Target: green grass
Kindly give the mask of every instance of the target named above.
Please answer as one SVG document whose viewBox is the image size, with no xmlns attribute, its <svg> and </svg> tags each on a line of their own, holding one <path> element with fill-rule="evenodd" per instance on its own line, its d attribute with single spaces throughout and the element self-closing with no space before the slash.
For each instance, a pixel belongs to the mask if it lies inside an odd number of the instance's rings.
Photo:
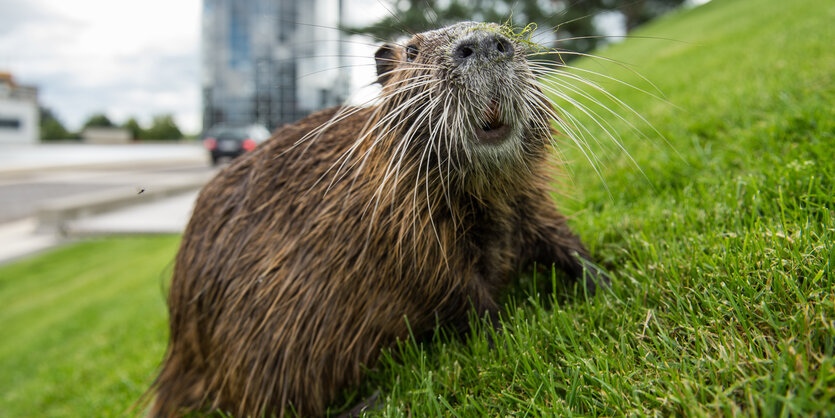
<svg viewBox="0 0 835 418">
<path fill-rule="evenodd" d="M 0 268 L 0 395 L 1 415 L 6 417 L 29 416 L 122 416 L 149 384 L 164 352 L 167 336 L 165 300 L 162 285 L 170 278 L 170 268 L 179 240 L 178 236 L 149 238 L 121 238 L 87 242 L 59 249 L 48 254 Z"/>
<path fill-rule="evenodd" d="M 388 416 L 575 415 L 834 415 L 835 403 L 835 177 L 835 6 L 830 0 L 716 0 L 704 6 L 668 16 L 634 35 L 671 39 L 632 39 L 600 53 L 627 64 L 657 85 L 671 104 L 604 79 L 607 88 L 649 120 L 666 140 L 631 116 L 644 135 L 610 117 L 631 157 L 606 141 L 592 145 L 599 160 L 601 178 L 577 149 L 563 149 L 571 174 L 566 197 L 558 201 L 601 264 L 613 273 L 613 288 L 589 299 L 551 274 L 524 278 L 508 297 L 503 334 L 495 335 L 478 330 L 464 342 L 439 335 L 430 342 L 407 342 L 386 355 L 359 391 L 345 397 L 346 406 L 379 389 L 385 405 L 376 413 Z M 166 331 L 161 282 L 167 278 L 177 238 L 108 239 L 70 247 L 0 269 L 0 402 L 3 415 L 116 415 L 127 409 L 148 385 L 165 347 Z M 652 89 L 629 70 L 597 59 L 576 64 Z M 494 339 L 496 348 L 488 349 L 488 336 Z"/>
<path fill-rule="evenodd" d="M 596 257 L 615 276 L 612 290 L 589 300 L 562 285 L 552 294 L 538 293 L 530 278 L 510 297 L 505 333 L 497 337 L 497 349 L 489 350 L 482 332 L 463 343 L 437 336 L 433 344 L 405 344 L 372 372 L 364 394 L 379 388 L 385 401 L 383 415 L 612 415 L 639 414 L 736 415 L 835 414 L 835 243 L 835 24 L 835 3 L 828 1 L 715 0 L 705 6 L 666 17 L 634 35 L 667 39 L 633 39 L 601 52 L 651 80 L 674 106 L 635 90 L 600 78 L 599 82 L 650 121 L 670 144 L 635 117 L 628 118 L 646 137 L 609 117 L 634 162 L 592 128 L 603 144 L 591 144 L 598 157 L 602 180 L 577 149 L 563 149 L 571 171 L 569 198 L 559 201 Z M 652 92 L 654 88 L 624 67 L 598 60 L 583 60 L 577 66 L 611 75 Z"/>
</svg>

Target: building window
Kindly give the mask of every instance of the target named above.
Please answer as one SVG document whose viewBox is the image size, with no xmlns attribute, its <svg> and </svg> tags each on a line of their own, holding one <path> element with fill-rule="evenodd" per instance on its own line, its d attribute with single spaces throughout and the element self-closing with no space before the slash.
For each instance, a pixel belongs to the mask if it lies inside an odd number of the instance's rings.
<svg viewBox="0 0 835 418">
<path fill-rule="evenodd" d="M 3 117 L 0 117 L 0 129 L 10 129 L 19 130 L 22 124 L 20 119 L 16 119 Z"/>
</svg>

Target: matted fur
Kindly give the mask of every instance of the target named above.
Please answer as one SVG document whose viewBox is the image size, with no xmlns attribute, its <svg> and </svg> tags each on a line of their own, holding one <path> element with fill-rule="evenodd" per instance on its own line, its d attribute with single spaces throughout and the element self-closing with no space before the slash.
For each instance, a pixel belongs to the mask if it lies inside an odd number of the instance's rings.
<svg viewBox="0 0 835 418">
<path fill-rule="evenodd" d="M 381 349 L 409 335 L 430 332 L 438 323 L 465 332 L 470 310 L 495 318 L 498 308 L 495 298 L 522 266 L 535 262 L 555 265 L 578 278 L 588 253 L 555 208 L 548 188 L 553 176 L 551 123 L 554 115 L 526 63 L 524 45 L 499 33 L 495 25 L 465 23 L 417 35 L 403 45 L 386 45 L 376 54 L 383 93 L 375 107 L 327 109 L 277 131 L 273 137 L 220 172 L 200 193 L 177 258 L 169 296 L 170 340 L 162 369 L 152 388 L 156 395 L 152 415 L 175 416 L 193 410 L 221 409 L 237 416 L 283 415 L 292 409 L 304 416 L 319 416 L 342 389 L 360 383 L 364 365 L 373 366 Z M 494 42 L 507 43 L 476 61 L 455 62 L 455 47 L 465 41 Z M 510 126 L 507 137 L 495 144 L 480 143 L 475 131 L 492 120 L 495 125 Z"/>
</svg>

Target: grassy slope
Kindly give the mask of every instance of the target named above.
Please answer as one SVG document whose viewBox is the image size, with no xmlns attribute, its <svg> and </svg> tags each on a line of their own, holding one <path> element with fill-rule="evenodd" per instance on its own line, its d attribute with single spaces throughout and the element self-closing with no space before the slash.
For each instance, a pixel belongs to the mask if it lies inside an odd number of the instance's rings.
<svg viewBox="0 0 835 418">
<path fill-rule="evenodd" d="M 645 177 L 617 147 L 597 147 L 607 188 L 577 150 L 567 150 L 576 200 L 561 201 L 593 252 L 616 277 L 612 291 L 589 301 L 558 285 L 555 305 L 545 308 L 532 291 L 511 299 L 510 318 L 496 350 L 489 351 L 481 335 L 464 344 L 441 339 L 423 349 L 410 344 L 395 356 L 401 359 L 372 371 L 369 388 L 381 387 L 385 402 L 384 415 L 425 414 L 568 414 L 615 415 L 636 413 L 745 414 L 809 413 L 835 410 L 835 274 L 835 189 L 835 51 L 835 5 L 830 1 L 715 0 L 705 6 L 666 18 L 636 34 L 686 41 L 632 40 L 605 51 L 604 55 L 626 63 L 655 83 L 678 108 L 611 82 L 606 87 L 645 116 L 671 142 L 668 146 L 647 128 L 647 139 L 624 126 L 615 125 Z M 598 61 L 584 61 L 579 65 L 652 89 L 629 71 Z"/>
<path fill-rule="evenodd" d="M 162 283 L 170 276 L 170 268 L 178 243 L 178 237 L 156 237 L 94 241 L 60 249 L 49 254 L 3 267 L 0 271 L 0 379 L 0 415 L 8 417 L 23 416 L 121 416 L 146 388 L 165 349 L 167 330 Z"/>
<path fill-rule="evenodd" d="M 408 344 L 371 373 L 363 392 L 381 388 L 385 415 L 568 414 L 672 413 L 827 411 L 835 406 L 835 308 L 833 274 L 835 143 L 835 53 L 831 49 L 835 8 L 829 1 L 715 0 L 704 7 L 664 19 L 641 34 L 689 41 L 631 40 L 604 53 L 630 64 L 660 87 L 681 110 L 617 85 L 606 86 L 646 116 L 672 144 L 644 138 L 621 126 L 622 138 L 646 177 L 615 147 L 595 146 L 611 196 L 577 150 L 565 150 L 572 170 L 574 200 L 560 201 L 594 253 L 616 276 L 612 290 L 590 301 L 559 284 L 554 295 L 537 298 L 534 281 L 526 279 L 508 303 L 510 318 L 495 350 L 488 350 L 483 333 L 464 343 L 440 337 L 431 345 Z M 0 403 L 4 416 L 39 415 L 90 416 L 120 414 L 143 392 L 165 347 L 165 315 L 160 283 L 167 277 L 177 238 L 114 239 L 85 243 L 0 269 Z M 630 72 L 603 63 L 585 62 L 581 66 L 635 81 Z"/>
</svg>

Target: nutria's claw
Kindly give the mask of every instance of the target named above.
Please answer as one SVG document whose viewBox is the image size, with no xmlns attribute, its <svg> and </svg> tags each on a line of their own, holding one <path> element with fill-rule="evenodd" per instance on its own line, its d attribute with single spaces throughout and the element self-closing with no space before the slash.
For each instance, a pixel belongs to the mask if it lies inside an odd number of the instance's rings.
<svg viewBox="0 0 835 418">
<path fill-rule="evenodd" d="M 367 398 L 357 405 L 350 410 L 339 415 L 338 418 L 350 418 L 357 417 L 361 416 L 364 412 L 370 412 L 379 410 L 382 406 L 382 403 L 379 398 L 380 394 L 380 390 L 376 390 L 371 396 Z"/>
<path fill-rule="evenodd" d="M 583 257 L 579 257 L 582 268 L 581 277 L 586 291 L 589 296 L 594 297 L 599 287 L 608 288 L 611 284 L 611 277 L 599 267 L 591 261 Z"/>
</svg>

